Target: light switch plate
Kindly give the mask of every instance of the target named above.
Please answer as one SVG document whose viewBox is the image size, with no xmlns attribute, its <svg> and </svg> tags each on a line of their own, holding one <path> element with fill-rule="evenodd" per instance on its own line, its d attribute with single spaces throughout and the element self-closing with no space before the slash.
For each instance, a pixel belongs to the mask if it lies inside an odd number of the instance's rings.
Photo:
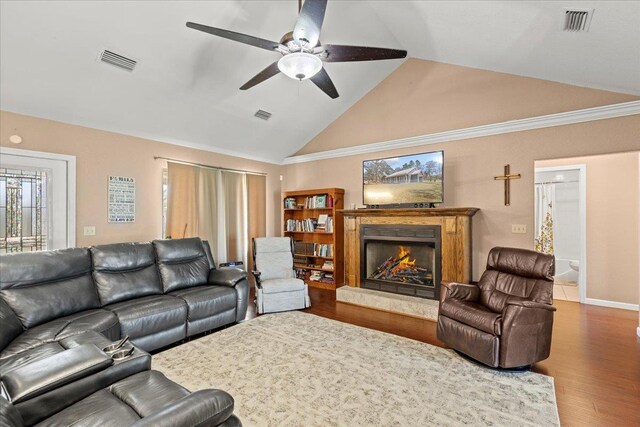
<svg viewBox="0 0 640 427">
<path fill-rule="evenodd" d="M 526 234 L 526 224 L 512 224 L 512 233 L 515 234 Z"/>
<path fill-rule="evenodd" d="M 84 236 L 95 236 L 96 234 L 96 230 L 95 226 L 85 226 L 84 229 Z"/>
</svg>

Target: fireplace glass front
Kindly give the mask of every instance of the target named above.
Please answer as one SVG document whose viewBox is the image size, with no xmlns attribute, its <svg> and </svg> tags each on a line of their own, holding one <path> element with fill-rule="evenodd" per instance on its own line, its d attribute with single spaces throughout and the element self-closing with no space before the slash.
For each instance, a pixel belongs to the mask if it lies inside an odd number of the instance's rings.
<svg viewBox="0 0 640 427">
<path fill-rule="evenodd" d="M 427 298 L 437 299 L 439 293 L 441 260 L 439 227 L 431 226 L 427 228 L 416 226 L 406 227 L 381 225 L 363 227 L 361 250 L 361 287 Z"/>
</svg>

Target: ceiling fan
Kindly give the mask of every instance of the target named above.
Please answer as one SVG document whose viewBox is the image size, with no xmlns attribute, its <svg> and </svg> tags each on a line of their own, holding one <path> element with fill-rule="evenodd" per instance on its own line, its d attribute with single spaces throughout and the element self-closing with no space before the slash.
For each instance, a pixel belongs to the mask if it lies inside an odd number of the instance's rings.
<svg viewBox="0 0 640 427">
<path fill-rule="evenodd" d="M 281 72 L 293 79 L 302 80 L 309 79 L 330 97 L 336 99 L 339 95 L 332 81 L 323 66 L 323 62 L 344 62 L 381 60 L 405 58 L 408 53 L 404 50 L 388 49 L 384 48 L 321 44 L 319 37 L 325 14 L 327 0 L 307 0 L 303 3 L 299 0 L 299 15 L 293 31 L 285 34 L 280 41 L 276 42 L 244 34 L 191 22 L 186 23 L 187 27 L 214 35 L 282 54 L 282 58 L 268 66 L 242 86 L 240 90 L 246 90 L 268 79 Z"/>
</svg>

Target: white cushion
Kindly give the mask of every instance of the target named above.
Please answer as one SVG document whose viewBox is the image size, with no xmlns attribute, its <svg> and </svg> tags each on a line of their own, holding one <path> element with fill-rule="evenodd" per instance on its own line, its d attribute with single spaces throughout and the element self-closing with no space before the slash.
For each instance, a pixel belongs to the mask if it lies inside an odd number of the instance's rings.
<svg viewBox="0 0 640 427">
<path fill-rule="evenodd" d="M 291 252 L 291 239 L 288 237 L 261 237 L 254 239 L 256 254 L 261 253 L 284 252 Z"/>
<path fill-rule="evenodd" d="M 256 254 L 255 257 L 256 270 L 261 273 L 260 280 L 279 279 L 286 279 L 294 277 L 293 266 L 293 257 L 291 251 L 291 239 L 286 237 L 282 238 L 256 238 L 254 241 Z"/>
<path fill-rule="evenodd" d="M 295 278 L 290 278 L 286 279 L 273 279 L 261 281 L 262 292 L 266 294 L 272 294 L 277 293 L 297 291 L 304 290 L 306 286 L 303 280 Z"/>
</svg>

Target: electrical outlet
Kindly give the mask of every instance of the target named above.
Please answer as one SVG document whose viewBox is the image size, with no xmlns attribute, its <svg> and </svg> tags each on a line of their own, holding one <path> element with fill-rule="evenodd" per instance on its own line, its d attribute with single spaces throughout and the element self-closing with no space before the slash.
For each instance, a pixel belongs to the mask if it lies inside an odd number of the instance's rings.
<svg viewBox="0 0 640 427">
<path fill-rule="evenodd" d="M 515 234 L 526 234 L 526 225 L 524 224 L 512 224 L 512 233 Z"/>
<path fill-rule="evenodd" d="M 84 229 L 84 236 L 95 236 L 96 234 L 96 230 L 95 226 L 85 226 Z"/>
</svg>

